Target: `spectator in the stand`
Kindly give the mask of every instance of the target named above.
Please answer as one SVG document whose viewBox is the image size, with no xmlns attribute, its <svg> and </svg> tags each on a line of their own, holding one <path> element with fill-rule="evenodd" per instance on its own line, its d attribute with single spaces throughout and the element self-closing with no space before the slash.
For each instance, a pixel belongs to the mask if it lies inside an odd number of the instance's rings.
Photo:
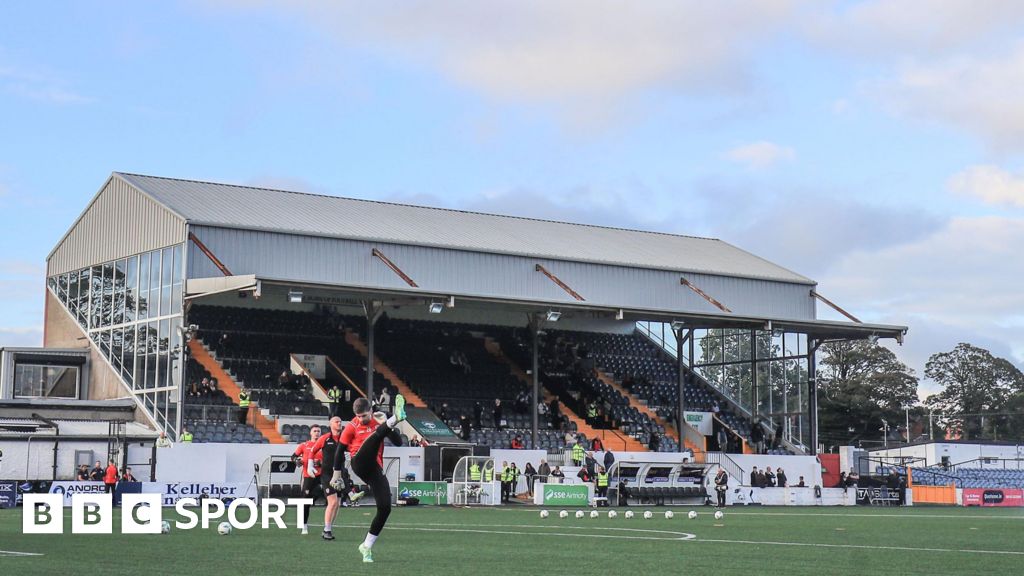
<svg viewBox="0 0 1024 576">
<path fill-rule="evenodd" d="M 549 409 L 547 404 L 542 401 L 538 401 L 537 408 L 538 419 L 541 419 L 549 414 Z"/>
<path fill-rule="evenodd" d="M 219 389 L 217 381 L 213 378 L 209 378 L 207 382 L 207 395 L 216 395 Z"/>
<path fill-rule="evenodd" d="M 482 420 L 483 408 L 480 402 L 476 402 L 474 406 L 474 417 L 473 424 L 475 429 L 479 430 L 483 428 L 482 424 Z"/>
<path fill-rule="evenodd" d="M 586 410 L 586 418 L 587 424 L 591 426 L 595 426 L 597 422 L 598 414 L 598 410 L 596 402 L 592 401 L 588 403 Z"/>
<path fill-rule="evenodd" d="M 211 389 L 210 382 L 210 378 L 204 377 L 201 382 L 199 387 L 198 394 L 202 395 L 206 395 L 210 394 Z"/>
<path fill-rule="evenodd" d="M 615 461 L 615 457 L 613 453 L 609 450 L 605 452 L 603 459 L 603 464 L 606 470 L 610 472 Z"/>
<path fill-rule="evenodd" d="M 428 441 L 415 433 L 410 441 L 410 447 L 426 447 L 430 445 Z"/>
<path fill-rule="evenodd" d="M 93 468 L 90 472 L 90 481 L 102 481 L 104 476 L 105 472 L 104 468 L 102 466 L 101 461 L 97 460 Z"/>
<path fill-rule="evenodd" d="M 279 387 L 285 389 L 290 387 L 290 383 L 291 379 L 289 373 L 284 370 L 278 378 L 278 383 Z"/>
<path fill-rule="evenodd" d="M 469 441 L 471 432 L 471 427 L 470 418 L 466 415 L 460 415 L 460 438 L 465 441 Z"/>
<path fill-rule="evenodd" d="M 494 406 L 492 411 L 493 423 L 494 428 L 501 431 L 503 424 L 503 410 L 500 399 L 495 399 Z"/>
<path fill-rule="evenodd" d="M 76 476 L 76 480 L 81 481 L 86 481 L 90 480 L 90 472 L 87 464 L 81 464 L 77 472 Z"/>
<path fill-rule="evenodd" d="M 714 401 L 711 408 L 711 412 L 712 412 L 714 416 L 719 416 L 721 411 L 720 407 L 717 401 Z"/>
<path fill-rule="evenodd" d="M 724 426 L 720 426 L 716 436 L 718 442 L 719 450 L 724 453 L 728 451 L 728 446 L 729 436 Z"/>
<path fill-rule="evenodd" d="M 532 498 L 534 494 L 534 485 L 535 479 L 537 475 L 537 471 L 530 462 L 527 462 L 523 471 L 523 475 L 525 476 L 527 485 L 527 491 L 530 497 Z"/>
<path fill-rule="evenodd" d="M 755 423 L 751 428 L 750 438 L 753 445 L 754 450 L 756 454 L 762 454 L 764 451 L 764 434 L 760 423 Z"/>
<path fill-rule="evenodd" d="M 604 451 L 603 441 L 598 437 L 594 436 L 596 437 L 592 440 L 591 447 L 592 451 L 600 452 Z"/>
<path fill-rule="evenodd" d="M 767 478 L 765 472 L 761 470 L 757 472 L 757 487 L 761 488 L 765 488 L 767 485 Z"/>
<path fill-rule="evenodd" d="M 391 395 L 388 390 L 387 386 L 383 386 L 380 393 L 376 401 L 378 405 L 378 409 L 386 414 L 390 414 Z"/>
<path fill-rule="evenodd" d="M 549 407 L 549 412 L 552 427 L 557 430 L 562 430 L 563 423 L 560 408 L 559 396 L 555 395 L 551 401 Z"/>
<path fill-rule="evenodd" d="M 779 448 L 782 442 L 784 431 L 782 420 L 780 420 L 775 427 L 775 432 L 773 440 L 774 441 L 773 448 Z"/>
<path fill-rule="evenodd" d="M 546 460 L 542 459 L 539 466 L 537 470 L 537 476 L 540 483 L 546 483 L 548 478 L 551 474 L 551 469 L 549 465 Z"/>
<path fill-rule="evenodd" d="M 859 475 L 854 468 L 851 468 L 849 473 L 847 475 L 847 485 L 856 488 L 859 482 Z"/>
<path fill-rule="evenodd" d="M 651 432 L 649 440 L 648 445 L 649 450 L 653 452 L 658 452 L 660 445 L 660 438 L 658 434 L 654 432 Z"/>
<path fill-rule="evenodd" d="M 577 435 L 570 431 L 566 431 L 563 441 L 567 449 L 571 449 L 575 445 L 577 441 Z"/>
<path fill-rule="evenodd" d="M 799 481 L 797 485 L 797 487 L 806 487 L 804 478 L 803 476 L 799 476 Z"/>
<path fill-rule="evenodd" d="M 848 486 L 847 477 L 847 473 L 844 471 L 842 471 L 839 477 L 838 486 L 843 488 L 844 494 L 847 490 Z"/>
<path fill-rule="evenodd" d="M 787 478 L 784 471 L 780 466 L 776 470 L 776 482 L 777 486 L 783 488 L 787 486 Z"/>
<path fill-rule="evenodd" d="M 520 450 L 524 448 L 523 443 L 519 435 L 515 435 L 512 439 L 510 443 L 510 448 L 513 449 Z"/>
<path fill-rule="evenodd" d="M 161 432 L 159 437 L 156 442 L 156 448 L 170 448 L 172 445 L 171 441 L 167 437 L 165 432 Z"/>
<path fill-rule="evenodd" d="M 584 461 L 584 465 L 587 469 L 591 477 L 594 477 L 596 473 L 595 470 L 597 466 L 597 462 L 593 455 L 593 452 L 587 452 Z"/>
<path fill-rule="evenodd" d="M 126 467 L 122 472 L 120 479 L 120 481 L 127 482 L 137 482 L 137 480 L 134 476 L 130 467 Z"/>
<path fill-rule="evenodd" d="M 768 488 L 775 487 L 776 476 L 773 472 L 770 466 L 766 466 L 764 474 L 764 487 Z"/>
<path fill-rule="evenodd" d="M 553 482 L 561 483 L 564 478 L 564 474 L 561 470 L 560 466 L 556 466 L 550 473 L 550 479 L 551 477 Z"/>
<path fill-rule="evenodd" d="M 526 389 L 522 389 L 517 396 L 514 407 L 515 411 L 520 414 L 526 414 L 530 402 L 529 398 L 529 394 Z"/>
<path fill-rule="evenodd" d="M 443 421 L 447 423 L 448 417 L 449 417 L 448 412 L 448 402 L 443 402 L 441 407 L 438 411 L 438 417 Z"/>
<path fill-rule="evenodd" d="M 750 486 L 755 488 L 760 487 L 759 472 L 757 466 L 754 466 L 751 471 L 750 476 Z"/>
<path fill-rule="evenodd" d="M 584 484 L 588 483 L 592 481 L 592 475 L 588 471 L 586 467 L 581 467 L 577 474 L 577 478 L 579 478 Z"/>
</svg>

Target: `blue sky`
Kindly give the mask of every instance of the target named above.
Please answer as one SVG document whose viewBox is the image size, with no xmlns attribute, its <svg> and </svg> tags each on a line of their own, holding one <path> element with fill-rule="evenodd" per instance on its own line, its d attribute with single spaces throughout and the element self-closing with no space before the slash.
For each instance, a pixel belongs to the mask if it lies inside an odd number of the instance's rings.
<svg viewBox="0 0 1024 576">
<path fill-rule="evenodd" d="M 896 352 L 920 373 L 928 356 L 967 340 L 1024 365 L 1024 257 L 1024 113 L 1019 104 L 1024 78 L 1024 4 L 992 1 L 811 2 L 801 0 L 697 2 L 318 2 L 241 1 L 5 3 L 0 14 L 0 159 L 0 209 L 8 216 L 0 233 L 0 345 L 40 343 L 44 258 L 112 170 L 272 186 L 316 192 L 719 237 L 818 280 L 821 292 L 867 320 L 910 325 L 909 342 Z"/>
</svg>

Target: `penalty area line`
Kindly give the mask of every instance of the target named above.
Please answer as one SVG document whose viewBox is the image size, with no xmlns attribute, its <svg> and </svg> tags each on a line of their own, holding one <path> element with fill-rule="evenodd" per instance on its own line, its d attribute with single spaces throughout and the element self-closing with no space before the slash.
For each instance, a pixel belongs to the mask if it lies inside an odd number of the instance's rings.
<svg viewBox="0 0 1024 576">
<path fill-rule="evenodd" d="M 0 550 L 0 557 L 37 557 L 45 555 L 41 553 L 35 553 L 14 551 Z"/>
</svg>

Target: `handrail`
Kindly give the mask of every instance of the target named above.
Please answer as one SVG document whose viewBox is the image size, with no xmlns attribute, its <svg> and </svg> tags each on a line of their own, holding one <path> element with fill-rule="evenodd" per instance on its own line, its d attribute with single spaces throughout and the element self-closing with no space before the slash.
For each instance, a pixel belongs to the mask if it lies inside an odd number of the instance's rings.
<svg viewBox="0 0 1024 576">
<path fill-rule="evenodd" d="M 358 392 L 361 396 L 365 398 L 366 394 L 341 368 L 337 366 L 331 358 L 327 355 L 326 359 L 329 364 L 339 373 L 340 373 L 347 383 Z"/>
<path fill-rule="evenodd" d="M 1024 458 L 977 457 L 973 459 L 950 465 L 949 468 L 954 470 L 961 467 L 969 467 L 965 465 L 975 462 L 978 462 L 982 464 L 987 464 L 993 461 L 1004 463 L 1003 468 L 1002 469 L 1006 470 L 1005 462 L 1014 462 L 1018 465 L 1014 469 L 1018 470 L 1022 469 L 1020 463 L 1024 462 Z M 979 466 L 978 469 L 985 469 L 985 466 Z"/>
<path fill-rule="evenodd" d="M 727 432 L 739 439 L 741 444 L 740 447 L 742 453 L 745 453 L 749 446 L 745 438 L 729 425 L 719 418 L 717 414 L 712 414 L 713 422 L 717 422 L 721 426 L 727 430 Z"/>
<path fill-rule="evenodd" d="M 312 374 L 308 371 L 302 363 L 298 361 L 294 354 L 289 354 L 290 359 L 293 367 L 297 367 L 301 374 L 305 375 L 313 385 L 312 388 L 313 395 L 320 401 L 325 403 L 329 401 L 324 385 Z"/>
</svg>

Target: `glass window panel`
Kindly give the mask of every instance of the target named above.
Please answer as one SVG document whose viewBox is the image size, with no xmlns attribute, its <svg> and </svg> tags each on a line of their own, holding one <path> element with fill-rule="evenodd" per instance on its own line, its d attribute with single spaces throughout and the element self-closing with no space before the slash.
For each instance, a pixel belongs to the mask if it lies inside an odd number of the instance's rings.
<svg viewBox="0 0 1024 576">
<path fill-rule="evenodd" d="M 161 300 L 160 315 L 167 315 L 171 314 L 171 309 L 170 305 L 171 301 L 171 286 L 167 285 L 162 287 Z"/>
<path fill-rule="evenodd" d="M 147 349 L 148 345 L 148 324 L 141 324 L 137 326 L 135 349 L 134 378 L 134 389 L 139 389 L 145 387 Z"/>
<path fill-rule="evenodd" d="M 138 267 L 138 258 L 133 256 L 127 260 L 126 264 L 125 279 L 125 322 L 130 322 L 134 321 L 136 317 L 137 299 Z"/>
<path fill-rule="evenodd" d="M 118 373 L 122 373 L 123 343 L 124 328 L 114 328 L 111 333 L 111 341 L 110 360 Z"/>
<path fill-rule="evenodd" d="M 162 263 L 161 286 L 170 286 L 172 282 L 173 250 L 171 247 L 162 249 Z"/>
<path fill-rule="evenodd" d="M 14 393 L 15 397 L 56 398 L 77 398 L 79 383 L 79 367 L 49 366 L 26 364 L 17 364 L 15 370 Z"/>
<path fill-rule="evenodd" d="M 182 289 L 184 275 L 183 272 L 183 266 L 182 245 L 177 245 L 173 247 L 173 254 L 174 262 L 172 270 L 172 284 L 171 305 L 170 314 L 177 314 L 181 312 Z"/>
<path fill-rule="evenodd" d="M 79 307 L 77 315 L 78 321 L 83 328 L 87 328 L 88 324 L 89 308 L 89 299 L 91 280 L 90 281 L 91 269 L 85 269 L 80 271 L 79 276 Z"/>
<path fill-rule="evenodd" d="M 68 283 L 68 289 L 67 306 L 72 316 L 77 316 L 77 312 L 79 304 L 78 300 L 79 288 L 78 271 L 70 273 Z"/>
<path fill-rule="evenodd" d="M 169 320 L 163 320 L 159 322 L 159 338 L 160 346 L 158 352 L 158 378 L 156 387 L 163 387 L 168 385 L 168 377 L 169 331 Z"/>
<path fill-rule="evenodd" d="M 134 359 L 135 337 L 135 326 L 129 326 L 124 328 L 123 333 L 122 358 L 122 364 L 123 368 L 122 374 L 124 379 L 129 386 L 133 386 L 134 382 Z"/>
<path fill-rule="evenodd" d="M 149 287 L 151 290 L 155 287 L 160 287 L 161 259 L 161 252 L 158 250 L 151 252 L 151 261 L 149 281 Z"/>
<path fill-rule="evenodd" d="M 139 256 L 139 290 L 144 291 L 148 291 L 149 287 L 149 277 L 150 261 L 151 257 L 150 253 L 144 253 Z"/>
</svg>

